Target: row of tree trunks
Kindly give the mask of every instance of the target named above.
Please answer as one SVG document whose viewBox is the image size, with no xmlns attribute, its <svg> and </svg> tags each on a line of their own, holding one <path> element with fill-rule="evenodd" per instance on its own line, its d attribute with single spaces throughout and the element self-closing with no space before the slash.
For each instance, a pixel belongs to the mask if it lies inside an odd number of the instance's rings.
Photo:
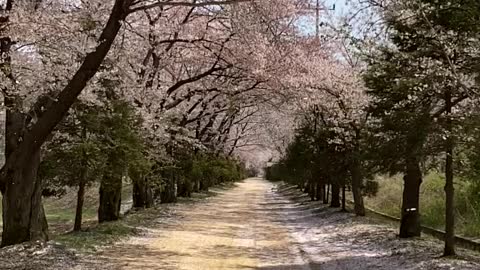
<svg viewBox="0 0 480 270">
<path fill-rule="evenodd" d="M 354 199 L 354 210 L 356 215 L 361 216 L 365 216 L 365 210 L 364 206 L 363 197 L 361 193 L 361 187 L 362 177 L 357 163 L 352 169 L 352 191 Z M 328 189 L 330 185 L 326 185 L 319 182 L 315 183 L 309 181 L 306 186 L 308 189 L 308 193 L 312 201 L 317 200 L 317 201 L 322 200 L 324 204 L 328 204 Z M 346 185 L 342 185 L 339 183 L 334 182 L 331 186 L 332 186 L 332 199 L 330 205 L 332 207 L 342 207 L 342 210 L 346 211 Z M 340 196 L 340 191 L 342 192 L 342 196 Z"/>
</svg>

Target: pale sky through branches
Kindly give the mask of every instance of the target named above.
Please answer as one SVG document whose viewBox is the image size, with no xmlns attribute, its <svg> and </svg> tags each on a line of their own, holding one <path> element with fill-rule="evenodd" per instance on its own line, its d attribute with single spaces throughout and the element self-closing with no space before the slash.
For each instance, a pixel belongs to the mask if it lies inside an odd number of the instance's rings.
<svg viewBox="0 0 480 270">
<path fill-rule="evenodd" d="M 320 23 L 325 22 L 330 22 L 336 17 L 344 16 L 348 13 L 349 9 L 348 0 L 323 0 L 325 1 L 320 1 L 322 6 L 327 9 L 332 9 L 335 5 L 335 10 L 328 10 L 320 12 Z M 315 17 L 310 18 L 306 18 L 300 22 L 300 27 L 303 32 L 307 35 L 315 35 Z M 314 8 L 316 0 L 311 0 L 312 6 Z"/>
</svg>

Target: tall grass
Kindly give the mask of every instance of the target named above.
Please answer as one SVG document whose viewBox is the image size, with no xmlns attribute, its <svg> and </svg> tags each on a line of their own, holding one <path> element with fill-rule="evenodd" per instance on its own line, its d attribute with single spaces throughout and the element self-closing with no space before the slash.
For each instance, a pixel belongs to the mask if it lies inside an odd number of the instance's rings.
<svg viewBox="0 0 480 270">
<path fill-rule="evenodd" d="M 475 238 L 480 238 L 480 197 L 476 194 L 474 186 L 468 181 L 456 178 L 455 183 L 455 197 L 456 231 L 458 235 Z M 422 224 L 437 229 L 444 229 L 445 225 L 445 200 L 444 185 L 445 181 L 444 176 L 437 172 L 430 172 L 424 177 L 420 193 L 420 209 Z M 403 187 L 403 182 L 401 174 L 392 177 L 384 176 L 377 176 L 376 179 L 379 184 L 378 194 L 374 197 L 365 198 L 365 203 L 368 207 L 392 216 L 400 217 L 401 213 L 401 206 Z"/>
</svg>

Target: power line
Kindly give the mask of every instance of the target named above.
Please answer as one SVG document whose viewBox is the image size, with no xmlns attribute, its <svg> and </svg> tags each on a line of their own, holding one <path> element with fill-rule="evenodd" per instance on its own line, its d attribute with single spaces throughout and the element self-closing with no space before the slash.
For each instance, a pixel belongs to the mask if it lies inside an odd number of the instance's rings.
<svg viewBox="0 0 480 270">
<path fill-rule="evenodd" d="M 310 4 L 308 9 L 315 10 L 315 15 L 316 21 L 315 26 L 316 34 L 316 38 L 319 38 L 320 18 L 320 12 L 321 10 L 325 11 L 330 10 L 335 10 L 335 2 L 330 9 L 323 6 L 320 6 L 320 0 L 316 0 L 315 7 L 311 7 Z"/>
</svg>

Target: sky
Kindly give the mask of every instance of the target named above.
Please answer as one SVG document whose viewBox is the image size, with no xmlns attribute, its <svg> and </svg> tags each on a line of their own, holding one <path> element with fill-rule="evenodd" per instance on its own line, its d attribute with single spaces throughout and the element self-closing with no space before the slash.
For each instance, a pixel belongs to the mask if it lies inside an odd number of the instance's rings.
<svg viewBox="0 0 480 270">
<path fill-rule="evenodd" d="M 348 6 L 347 1 L 349 0 L 325 0 L 324 2 L 327 7 L 332 7 L 334 3 L 335 5 L 335 9 L 334 13 L 337 15 L 341 15 L 348 11 Z"/>
<path fill-rule="evenodd" d="M 320 0 L 324 7 L 331 9 L 335 4 L 335 10 L 322 11 L 320 14 L 320 22 L 325 21 L 330 21 L 332 20 L 326 17 L 326 13 L 327 11 L 329 16 L 336 16 L 341 17 L 339 16 L 346 15 L 349 11 L 349 6 L 348 2 L 350 2 L 353 0 Z M 310 35 L 315 35 L 315 18 L 313 17 L 311 18 L 305 18 L 300 21 L 300 26 L 305 34 Z M 313 6 L 317 0 L 310 0 Z"/>
</svg>

